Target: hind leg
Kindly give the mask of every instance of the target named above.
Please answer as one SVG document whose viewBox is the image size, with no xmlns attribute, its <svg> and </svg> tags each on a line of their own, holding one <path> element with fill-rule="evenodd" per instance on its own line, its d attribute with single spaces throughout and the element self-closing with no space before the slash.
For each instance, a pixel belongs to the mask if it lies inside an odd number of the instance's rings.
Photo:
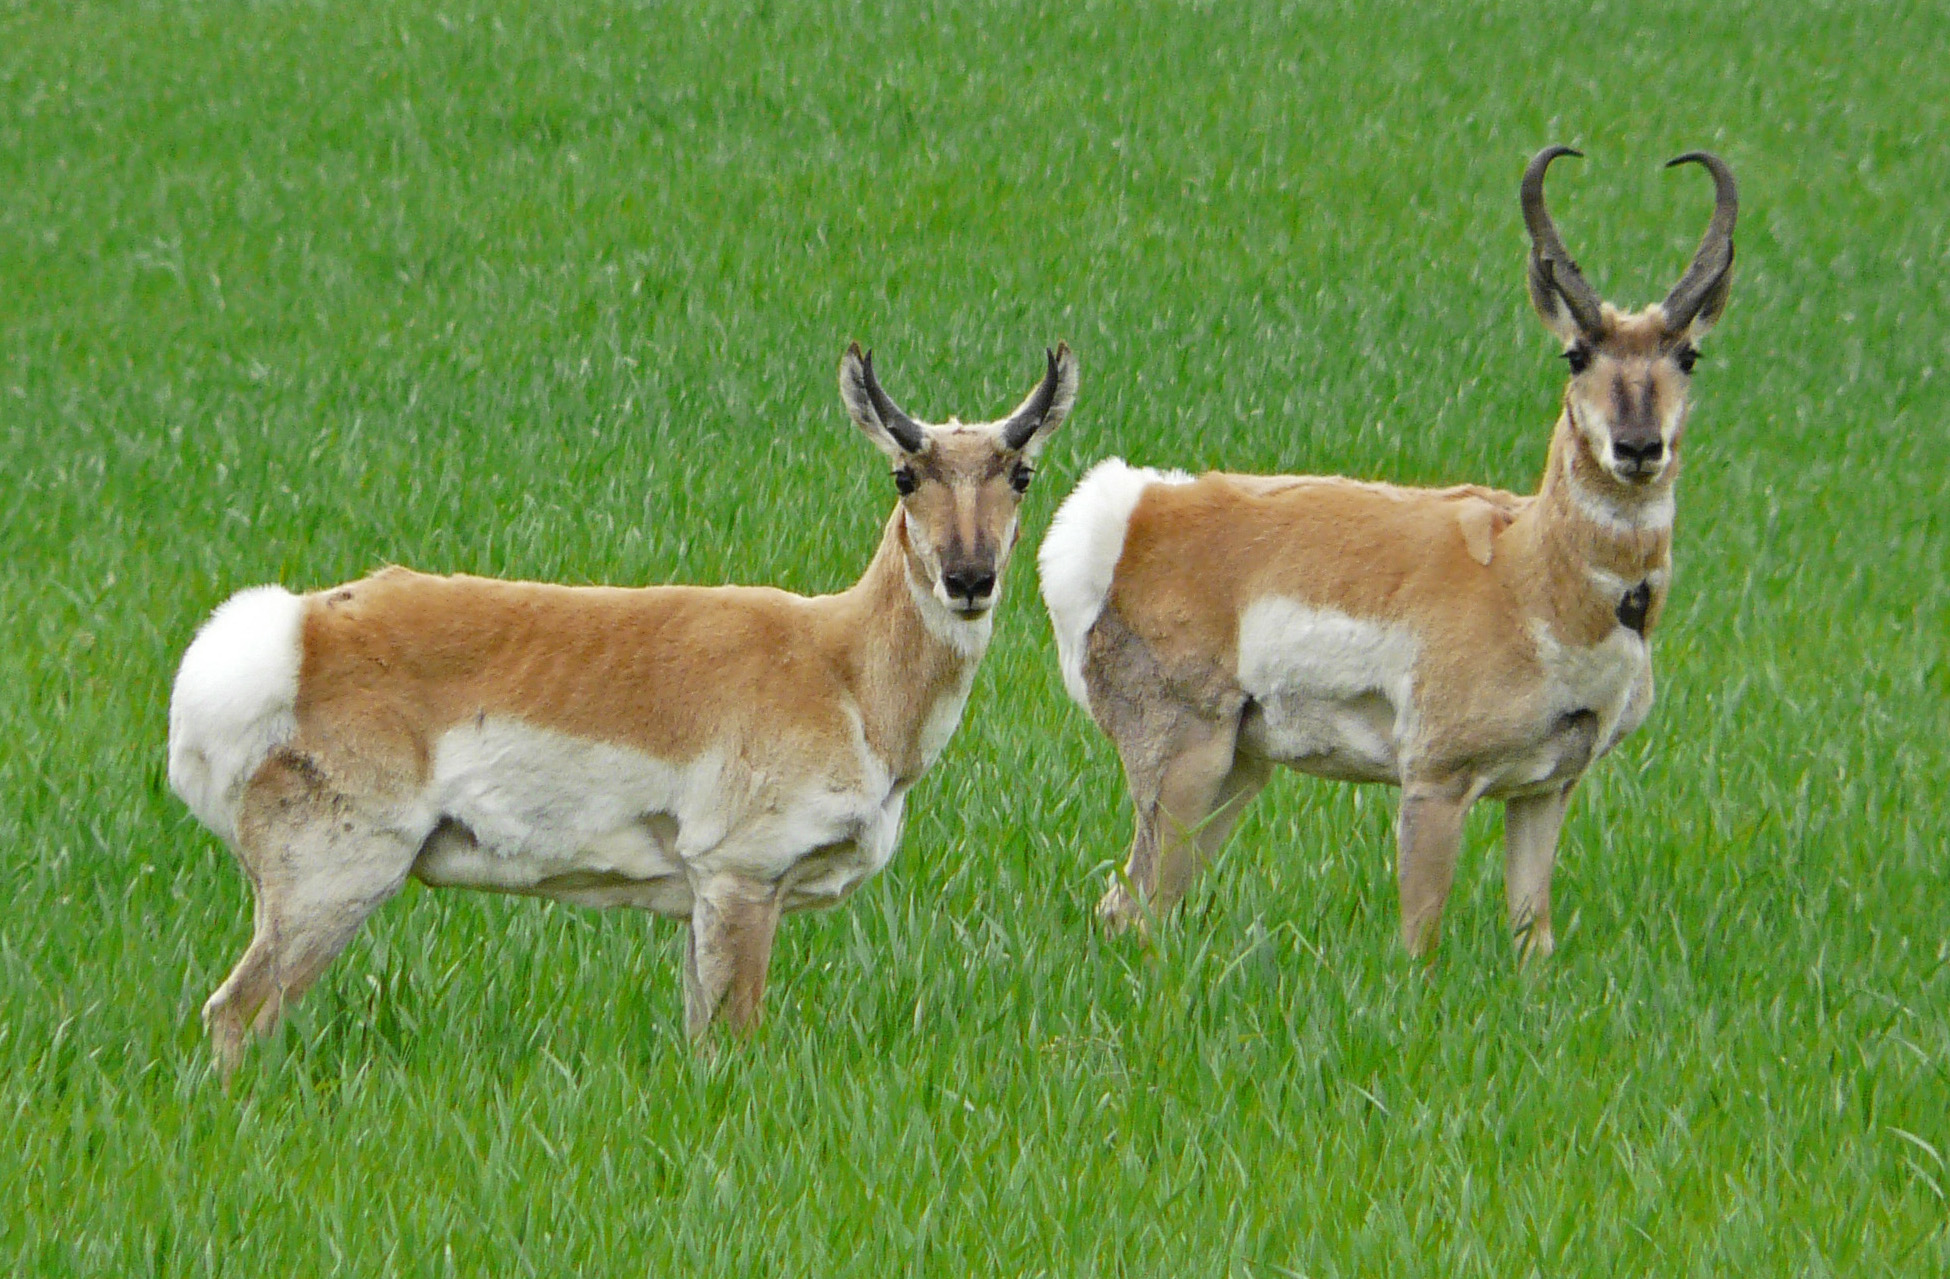
<svg viewBox="0 0 1950 1279">
<path fill-rule="evenodd" d="M 331 787 L 310 763 L 294 758 L 274 758 L 251 784 L 238 819 L 238 855 L 252 878 L 255 895 L 253 938 L 241 959 L 203 1008 L 203 1019 L 226 1077 L 240 1060 L 249 1027 L 264 1036 L 274 1030 L 285 1006 L 299 998 L 346 944 L 371 912 L 400 889 L 418 851 L 413 841 L 362 811 L 351 798 Z"/>
<path fill-rule="evenodd" d="M 254 928 L 251 942 L 226 979 L 204 1004 L 201 1016 L 223 1073 L 227 1078 L 242 1058 L 247 1026 L 269 999 L 275 980 L 275 938 L 267 919 L 263 892 L 252 875 L 254 900 Z"/>
<path fill-rule="evenodd" d="M 782 912 L 778 887 L 729 874 L 715 876 L 696 885 L 685 963 L 685 1003 L 687 1032 L 698 1041 L 720 1020 L 737 1037 L 754 1030 L 759 1019 L 771 952 Z"/>
<path fill-rule="evenodd" d="M 1145 908 L 1162 915 L 1181 902 L 1198 870 L 1219 851 L 1240 816 L 1267 781 L 1269 770 L 1266 762 L 1237 754 L 1238 720 L 1216 723 L 1186 714 L 1172 727 L 1166 748 L 1155 765 L 1147 768 L 1137 751 L 1127 763 L 1136 820 L 1132 851 L 1123 876 L 1112 885 L 1097 909 L 1108 930 L 1117 933 L 1142 918 Z"/>
</svg>

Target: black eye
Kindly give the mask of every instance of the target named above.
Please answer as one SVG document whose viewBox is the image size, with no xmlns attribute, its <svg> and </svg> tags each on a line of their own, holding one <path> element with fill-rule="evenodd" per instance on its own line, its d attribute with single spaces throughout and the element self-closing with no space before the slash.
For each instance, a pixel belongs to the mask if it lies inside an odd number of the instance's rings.
<svg viewBox="0 0 1950 1279">
<path fill-rule="evenodd" d="M 895 485 L 899 494 L 903 496 L 911 495 L 917 488 L 917 480 L 911 469 L 904 467 L 893 472 Z"/>
<path fill-rule="evenodd" d="M 1580 344 L 1571 347 L 1563 353 L 1563 357 L 1566 361 L 1572 375 L 1582 374 L 1589 366 L 1591 361 L 1591 354 L 1588 348 Z"/>
<path fill-rule="evenodd" d="M 1026 492 L 1034 473 L 1028 465 L 1019 463 L 1011 473 L 1010 482 L 1015 492 L 1019 494 Z"/>
<path fill-rule="evenodd" d="M 1674 355 L 1674 359 L 1683 373 L 1691 376 L 1699 356 L 1697 350 L 1689 345 L 1679 347 Z"/>
</svg>

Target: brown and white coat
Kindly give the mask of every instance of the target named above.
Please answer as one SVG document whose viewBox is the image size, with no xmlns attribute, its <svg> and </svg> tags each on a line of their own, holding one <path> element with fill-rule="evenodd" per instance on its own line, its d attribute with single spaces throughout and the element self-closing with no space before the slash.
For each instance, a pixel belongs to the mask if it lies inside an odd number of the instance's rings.
<svg viewBox="0 0 1950 1279">
<path fill-rule="evenodd" d="M 1481 796 L 1505 801 L 1509 916 L 1529 952 L 1553 948 L 1548 891 L 1559 830 L 1571 790 L 1590 764 L 1643 722 L 1654 699 L 1649 637 L 1661 617 L 1669 583 L 1673 493 L 1696 341 L 1720 316 L 1729 289 L 1735 200 L 1731 176 L 1715 157 L 1693 154 L 1716 178 L 1716 215 L 1691 269 L 1663 304 L 1629 315 L 1599 301 L 1564 250 L 1542 207 L 1543 171 L 1565 149 L 1551 148 L 1532 161 L 1521 188 L 1533 242 L 1529 285 L 1541 317 L 1564 342 L 1572 370 L 1538 493 L 1523 496 L 1472 486 L 1427 490 L 1339 478 L 1157 472 L 1110 460 L 1092 469 L 1059 511 L 1038 558 L 1067 688 L 1117 746 L 1137 815 L 1131 856 L 1099 909 L 1114 929 L 1178 903 L 1201 862 L 1214 854 L 1275 763 L 1331 779 L 1398 784 L 1404 791 L 1398 834 L 1403 940 L 1417 954 L 1434 946 L 1467 810 Z"/>
<path fill-rule="evenodd" d="M 900 498 L 865 575 L 846 592 L 813 598 L 753 587 L 576 587 L 386 570 L 358 582 L 299 596 L 274 585 L 241 592 L 217 610 L 187 651 L 171 697 L 169 781 L 201 820 L 230 844 L 253 882 L 257 924 L 249 948 L 203 1013 L 226 1068 L 237 1060 L 248 1025 L 264 1032 L 410 874 L 429 884 L 538 895 L 591 906 L 628 906 L 690 922 L 685 1008 L 693 1034 L 721 1016 L 740 1029 L 756 1017 L 775 928 L 782 912 L 838 902 L 892 857 L 908 788 L 933 764 L 957 726 L 985 646 L 1033 457 L 1073 406 L 1077 367 L 1066 347 L 1050 355 L 1044 380 L 1012 416 L 994 424 L 928 426 L 907 416 L 885 394 L 857 345 L 841 361 L 841 394 L 853 419 L 893 461 Z"/>
</svg>

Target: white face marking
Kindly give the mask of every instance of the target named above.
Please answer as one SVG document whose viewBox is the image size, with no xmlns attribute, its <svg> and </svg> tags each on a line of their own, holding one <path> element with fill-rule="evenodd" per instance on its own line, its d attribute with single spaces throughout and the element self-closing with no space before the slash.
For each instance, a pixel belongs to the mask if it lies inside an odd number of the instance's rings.
<svg viewBox="0 0 1950 1279">
<path fill-rule="evenodd" d="M 1086 640 L 1107 598 L 1133 509 L 1150 483 L 1188 484 L 1193 478 L 1182 472 L 1133 467 L 1114 457 L 1094 465 L 1062 504 L 1042 542 L 1038 560 L 1042 594 L 1053 623 L 1065 687 L 1076 702 L 1088 710 L 1088 694 L 1082 670 Z"/>
<path fill-rule="evenodd" d="M 905 575 L 909 591 L 929 635 L 946 646 L 968 663 L 978 662 L 985 652 L 993 633 L 993 609 L 970 619 L 950 606 L 942 594 L 937 574 L 934 589 L 927 589 L 910 571 Z"/>
<path fill-rule="evenodd" d="M 916 491 L 903 498 L 902 517 L 908 544 L 931 590 L 941 604 L 971 617 L 993 607 L 1000 597 L 1004 572 L 1014 543 L 1019 495 L 1003 474 L 986 469 L 1009 456 L 998 426 L 926 426 L 928 449 L 905 459 L 904 469 L 916 476 Z M 954 592 L 948 577 L 987 578 L 987 585 L 975 594 Z"/>
<path fill-rule="evenodd" d="M 1610 384 L 1600 376 L 1596 381 L 1574 382 L 1569 406 L 1573 426 L 1584 441 L 1589 452 L 1609 474 L 1627 486 L 1656 485 L 1676 465 L 1676 445 L 1687 415 L 1689 403 L 1685 392 L 1660 396 L 1658 430 L 1661 446 L 1660 459 L 1649 472 L 1640 472 L 1628 467 L 1618 454 L 1611 427 L 1613 409 L 1601 394 Z M 1647 396 L 1658 393 L 1648 384 L 1642 390 Z"/>
<path fill-rule="evenodd" d="M 1264 597 L 1248 607 L 1240 621 L 1238 678 L 1242 688 L 1261 704 L 1265 726 L 1265 746 L 1287 761 L 1330 776 L 1386 778 L 1394 776 L 1403 747 L 1414 732 L 1414 669 L 1420 645 L 1405 627 L 1384 625 L 1279 597 Z"/>
<path fill-rule="evenodd" d="M 1568 459 L 1564 468 L 1564 482 L 1575 506 L 1583 517 L 1602 528 L 1618 533 L 1647 533 L 1670 529 L 1675 515 L 1675 502 L 1670 488 L 1657 489 L 1641 500 L 1621 502 L 1602 494 L 1592 492 L 1578 477 L 1574 466 Z"/>
</svg>

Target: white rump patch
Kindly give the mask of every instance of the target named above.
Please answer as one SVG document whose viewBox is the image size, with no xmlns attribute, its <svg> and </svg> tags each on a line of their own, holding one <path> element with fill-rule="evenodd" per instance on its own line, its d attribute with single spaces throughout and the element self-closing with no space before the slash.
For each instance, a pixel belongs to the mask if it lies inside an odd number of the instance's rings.
<svg viewBox="0 0 1950 1279">
<path fill-rule="evenodd" d="M 1183 472 L 1134 467 L 1115 457 L 1094 465 L 1061 505 L 1041 546 L 1038 559 L 1042 593 L 1055 633 L 1064 685 L 1073 699 L 1087 710 L 1090 704 L 1082 670 L 1087 637 L 1108 596 L 1132 512 L 1148 485 L 1190 483 L 1193 477 Z"/>
<path fill-rule="evenodd" d="M 1350 780 L 1394 780 L 1398 774 L 1400 747 L 1413 733 L 1414 668 L 1420 646 L 1406 627 L 1381 624 L 1274 596 L 1257 600 L 1247 608 L 1240 621 L 1238 678 L 1242 688 L 1262 706 L 1264 749 L 1275 758 L 1319 775 Z"/>
<path fill-rule="evenodd" d="M 172 789 L 207 827 L 227 841 L 234 840 L 237 801 L 241 790 L 272 750 L 293 736 L 301 656 L 302 598 L 274 584 L 240 591 L 218 608 L 195 636 L 183 659 L 171 693 L 167 775 Z"/>
</svg>

